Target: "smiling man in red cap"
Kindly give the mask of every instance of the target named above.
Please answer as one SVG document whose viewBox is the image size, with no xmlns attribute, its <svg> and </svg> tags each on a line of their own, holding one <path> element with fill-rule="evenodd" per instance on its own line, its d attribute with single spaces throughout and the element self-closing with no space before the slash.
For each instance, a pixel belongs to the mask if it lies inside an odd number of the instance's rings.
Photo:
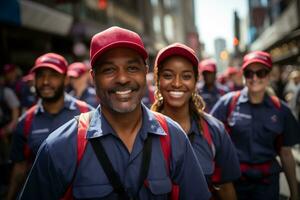
<svg viewBox="0 0 300 200">
<path fill-rule="evenodd" d="M 36 92 L 39 98 L 38 103 L 26 111 L 23 116 L 19 119 L 15 133 L 13 135 L 13 141 L 11 153 L 11 159 L 14 163 L 10 186 L 7 197 L 7 199 L 15 199 L 17 193 L 24 180 L 25 176 L 35 157 L 42 142 L 47 138 L 50 133 L 60 126 L 80 113 L 90 111 L 92 107 L 81 101 L 77 100 L 64 92 L 65 86 L 66 84 L 67 62 L 63 56 L 53 53 L 47 53 L 37 58 L 31 72 L 35 74 L 35 84 Z"/>
<path fill-rule="evenodd" d="M 101 100 L 100 105 L 95 111 L 81 115 L 65 124 L 51 134 L 40 149 L 39 153 L 21 195 L 20 199 L 40 199 L 47 200 L 64 198 L 69 199 L 110 199 L 114 200 L 121 199 L 125 200 L 134 199 L 172 199 L 207 200 L 210 195 L 200 166 L 189 142 L 179 125 L 169 118 L 149 110 L 141 101 L 146 89 L 146 76 L 148 69 L 146 62 L 148 56 L 143 43 L 139 35 L 132 31 L 117 27 L 112 27 L 97 34 L 92 38 L 90 54 L 93 78 L 98 96 Z"/>
<path fill-rule="evenodd" d="M 295 200 L 299 199 L 297 184 L 295 173 L 295 162 L 291 150 L 292 146 L 300 143 L 299 127 L 295 119 L 287 105 L 274 96 L 268 95 L 267 88 L 270 78 L 270 72 L 272 68 L 272 60 L 270 54 L 260 51 L 254 51 L 244 56 L 242 68 L 246 83 L 245 88 L 240 91 L 230 93 L 222 97 L 217 103 L 212 111 L 212 115 L 222 121 L 228 129 L 230 135 L 238 153 L 242 175 L 235 185 L 239 200 L 264 200 L 266 199 L 279 200 L 279 173 L 283 170 L 286 176 L 291 193 L 291 199 Z M 275 157 L 279 156 L 281 163 L 281 167 Z"/>
</svg>

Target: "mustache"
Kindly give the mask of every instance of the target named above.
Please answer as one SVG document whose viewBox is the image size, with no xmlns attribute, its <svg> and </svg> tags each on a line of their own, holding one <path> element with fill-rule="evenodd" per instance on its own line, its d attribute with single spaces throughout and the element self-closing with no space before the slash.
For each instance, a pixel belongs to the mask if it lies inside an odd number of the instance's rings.
<svg viewBox="0 0 300 200">
<path fill-rule="evenodd" d="M 140 87 L 136 85 L 135 86 L 133 85 L 128 85 L 126 86 L 117 86 L 112 88 L 107 91 L 110 93 L 114 93 L 118 91 L 124 91 L 129 90 L 134 91 L 139 89 Z"/>
</svg>

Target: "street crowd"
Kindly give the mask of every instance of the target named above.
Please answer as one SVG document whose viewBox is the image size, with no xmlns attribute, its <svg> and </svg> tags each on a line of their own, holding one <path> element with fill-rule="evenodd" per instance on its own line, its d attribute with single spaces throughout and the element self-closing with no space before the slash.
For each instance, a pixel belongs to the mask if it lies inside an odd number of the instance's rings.
<svg viewBox="0 0 300 200">
<path fill-rule="evenodd" d="M 224 72 L 218 72 L 217 62 L 211 58 L 200 60 L 194 50 L 182 43 L 173 43 L 161 49 L 157 54 L 151 72 L 148 60 L 148 54 L 140 35 L 130 30 L 114 26 L 93 35 L 90 44 L 90 60 L 69 63 L 65 57 L 54 52 L 48 52 L 37 57 L 28 75 L 20 76 L 20 68 L 12 63 L 4 65 L 0 77 L 0 175 L 0 197 L 7 200 L 18 199 L 98 199 L 145 200 L 149 199 L 220 200 L 279 200 L 279 176 L 281 172 L 286 176 L 291 200 L 300 200 L 300 195 L 296 174 L 296 162 L 292 153 L 292 148 L 300 144 L 300 70 L 296 66 L 280 67 L 273 64 L 270 53 L 262 51 L 248 52 L 243 58 L 241 66 L 228 66 Z"/>
</svg>

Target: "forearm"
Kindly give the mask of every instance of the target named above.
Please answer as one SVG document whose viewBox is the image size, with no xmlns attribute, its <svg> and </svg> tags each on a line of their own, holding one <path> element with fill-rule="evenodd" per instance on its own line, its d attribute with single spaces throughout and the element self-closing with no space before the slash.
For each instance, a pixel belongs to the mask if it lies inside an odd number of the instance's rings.
<svg viewBox="0 0 300 200">
<path fill-rule="evenodd" d="M 297 186 L 297 182 L 295 168 L 296 167 L 294 158 L 292 154 L 291 149 L 290 147 L 282 147 L 280 153 L 280 157 L 282 165 L 283 170 L 285 174 L 289 187 L 291 195 L 291 199 L 293 200 L 298 198 L 299 194 L 298 188 Z"/>
<path fill-rule="evenodd" d="M 16 199 L 16 196 L 17 194 L 20 190 L 24 182 L 26 175 L 27 169 L 27 165 L 26 161 L 21 161 L 23 162 L 17 163 L 15 164 L 13 168 L 9 186 L 7 195 L 6 196 L 6 200 L 11 200 Z"/>
<path fill-rule="evenodd" d="M 216 190 L 216 192 L 220 200 L 237 200 L 237 199 L 234 187 L 232 183 L 233 182 L 227 182 L 229 183 L 225 183 L 218 186 L 218 190 Z"/>
</svg>

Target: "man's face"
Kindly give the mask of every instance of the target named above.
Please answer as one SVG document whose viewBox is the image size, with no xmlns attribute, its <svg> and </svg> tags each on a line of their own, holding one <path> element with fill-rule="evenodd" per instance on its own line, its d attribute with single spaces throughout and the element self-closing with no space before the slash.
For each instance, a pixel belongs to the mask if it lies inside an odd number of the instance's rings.
<svg viewBox="0 0 300 200">
<path fill-rule="evenodd" d="M 36 91 L 38 96 L 44 100 L 42 101 L 54 102 L 56 101 L 64 95 L 65 81 L 65 75 L 61 74 L 56 71 L 52 69 L 48 68 L 44 67 L 46 68 L 40 68 L 36 70 L 35 75 L 35 83 Z"/>
<path fill-rule="evenodd" d="M 139 107 L 146 88 L 146 76 L 148 69 L 143 60 L 141 56 L 136 52 L 128 48 L 115 48 L 105 53 L 95 65 L 92 72 L 92 77 L 93 77 L 97 94 L 100 99 L 101 103 L 101 109 L 104 111 L 122 113 L 128 113 L 133 111 Z"/>
<path fill-rule="evenodd" d="M 205 84 L 209 85 L 213 85 L 215 82 L 216 77 L 216 73 L 215 72 L 205 71 L 203 73 L 203 77 Z"/>
</svg>

